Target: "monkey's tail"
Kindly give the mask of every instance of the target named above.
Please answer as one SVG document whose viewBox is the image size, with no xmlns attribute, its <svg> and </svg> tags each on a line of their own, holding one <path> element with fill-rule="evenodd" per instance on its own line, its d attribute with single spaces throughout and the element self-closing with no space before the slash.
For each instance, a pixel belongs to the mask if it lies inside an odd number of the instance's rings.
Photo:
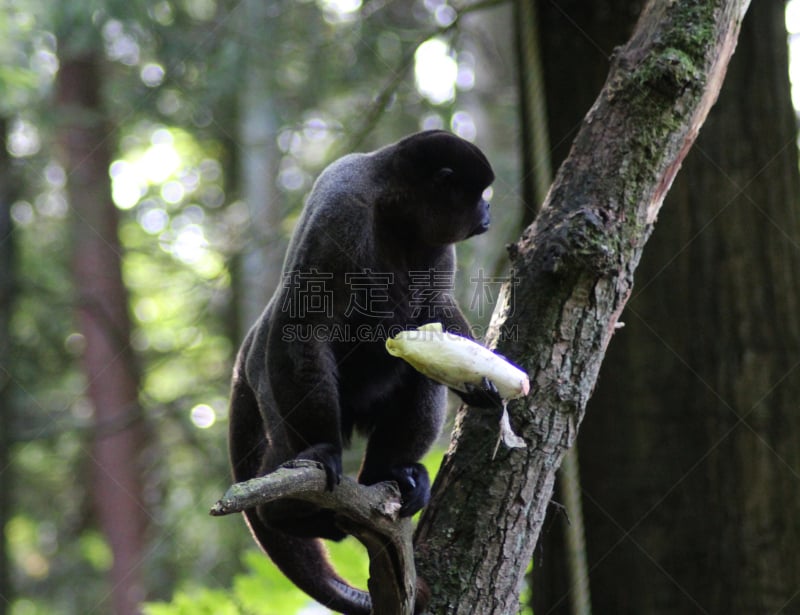
<svg viewBox="0 0 800 615">
<path fill-rule="evenodd" d="M 270 527 L 257 515 L 256 509 L 245 510 L 245 519 L 255 539 L 280 570 L 300 589 L 330 609 L 349 615 L 369 615 L 371 611 L 371 601 L 368 593 L 352 587 L 339 576 L 328 561 L 322 542 L 318 539 L 293 537 Z M 229 442 L 231 463 L 235 481 L 240 482 L 263 473 L 262 461 L 266 447 L 263 421 L 255 395 L 240 374 L 234 378 L 232 397 Z"/>
<path fill-rule="evenodd" d="M 245 514 L 246 521 L 257 541 L 282 572 L 299 588 L 320 603 L 333 610 L 348 615 L 371 615 L 371 600 L 368 592 L 352 587 L 337 574 L 329 562 L 321 541 L 317 539 L 294 537 L 268 527 L 258 517 L 255 510 L 247 510 Z"/>
</svg>

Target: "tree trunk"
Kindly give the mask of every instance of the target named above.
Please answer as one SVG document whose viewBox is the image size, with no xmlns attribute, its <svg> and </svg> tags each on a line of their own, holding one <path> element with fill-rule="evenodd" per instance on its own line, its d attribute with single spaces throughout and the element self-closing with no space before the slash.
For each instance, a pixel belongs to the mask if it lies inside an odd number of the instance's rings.
<svg viewBox="0 0 800 615">
<path fill-rule="evenodd" d="M 273 63 L 264 60 L 270 57 L 270 46 L 274 44 L 274 37 L 270 33 L 275 27 L 275 18 L 270 15 L 270 6 L 261 0 L 245 0 L 242 27 L 247 45 L 245 52 L 245 78 L 240 95 L 239 119 L 240 177 L 241 198 L 246 202 L 250 216 L 249 233 L 245 236 L 246 244 L 242 252 L 237 298 L 240 305 L 238 334 L 242 339 L 258 318 L 280 282 L 280 276 L 286 244 L 281 230 L 284 214 L 280 195 L 275 185 L 279 158 L 276 136 L 277 123 L 273 100 Z"/>
<path fill-rule="evenodd" d="M 738 49 L 718 104 L 674 185 L 655 238 L 640 269 L 639 286 L 624 317 L 627 327 L 610 351 L 580 439 L 593 598 L 597 613 L 790 613 L 800 609 L 800 491 L 797 484 L 800 465 L 800 259 L 800 198 L 795 117 L 790 102 L 784 8 L 782 2 L 756 2 L 744 23 Z"/>
<path fill-rule="evenodd" d="M 130 328 L 127 293 L 122 280 L 117 211 L 111 200 L 108 171 L 111 160 L 109 144 L 113 138 L 113 131 L 106 119 L 101 99 L 100 51 L 79 57 L 61 57 L 56 86 L 56 99 L 60 121 L 58 135 L 63 164 L 67 172 L 67 188 L 72 215 L 73 273 L 77 297 L 77 318 L 79 330 L 85 339 L 83 362 L 88 394 L 94 409 L 95 429 L 91 451 L 87 451 L 93 472 L 91 489 L 98 521 L 113 553 L 113 564 L 110 577 L 112 604 L 98 606 L 99 610 L 124 615 L 138 613 L 138 603 L 144 598 L 141 570 L 148 517 L 143 501 L 140 457 L 145 441 L 144 422 L 138 402 L 138 376 L 129 339 Z"/>
<path fill-rule="evenodd" d="M 6 527 L 10 519 L 14 490 L 10 450 L 13 438 L 14 410 L 12 397 L 13 375 L 10 371 L 11 341 L 10 325 L 16 289 L 13 226 L 11 216 L 11 207 L 15 198 L 17 183 L 13 175 L 11 159 L 6 146 L 8 125 L 6 117 L 0 117 L 0 493 L 4 494 L 0 499 L 0 615 L 8 613 L 13 599 Z"/>
<path fill-rule="evenodd" d="M 508 613 L 517 611 L 519 589 L 540 531 L 558 465 L 575 438 L 602 359 L 632 287 L 632 276 L 668 188 L 718 93 L 746 6 L 747 0 L 685 1 L 649 3 L 629 44 L 617 53 L 606 85 L 581 126 L 571 154 L 559 171 L 542 211 L 511 252 L 517 271 L 517 284 L 508 284 L 493 318 L 494 338 L 501 353 L 517 360 L 529 371 L 534 390 L 525 403 L 512 404 L 512 424 L 527 443 L 527 449 L 500 450 L 493 459 L 498 414 L 471 409 L 459 411 L 453 441 L 435 482 L 431 504 L 424 512 L 417 535 L 419 573 L 433 587 L 433 613 Z"/>
</svg>

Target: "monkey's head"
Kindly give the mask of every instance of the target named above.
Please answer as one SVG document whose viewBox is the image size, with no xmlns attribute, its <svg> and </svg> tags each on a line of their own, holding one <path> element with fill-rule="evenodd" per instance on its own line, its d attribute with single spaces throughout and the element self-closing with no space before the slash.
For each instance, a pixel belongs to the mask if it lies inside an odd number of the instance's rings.
<svg viewBox="0 0 800 615">
<path fill-rule="evenodd" d="M 482 196 L 495 177 L 490 164 L 480 149 L 473 144 L 445 131 L 433 130 L 414 134 L 387 148 L 392 157 L 392 167 L 401 184 L 407 187 L 400 206 L 404 224 L 409 224 L 418 238 L 428 245 L 448 245 L 487 231 L 490 224 L 489 204 Z"/>
</svg>

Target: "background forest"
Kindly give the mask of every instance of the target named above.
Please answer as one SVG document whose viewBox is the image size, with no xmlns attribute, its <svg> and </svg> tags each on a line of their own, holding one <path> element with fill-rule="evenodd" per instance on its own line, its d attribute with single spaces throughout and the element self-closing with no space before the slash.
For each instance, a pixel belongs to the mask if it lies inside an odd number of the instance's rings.
<svg viewBox="0 0 800 615">
<path fill-rule="evenodd" d="M 0 615 L 116 613 L 274 614 L 327 612 L 294 589 L 256 548 L 239 517 L 216 519 L 206 513 L 230 483 L 225 444 L 228 383 L 235 349 L 277 284 L 284 247 L 317 172 L 343 152 L 371 150 L 422 128 L 446 128 L 481 145 L 495 168 L 492 230 L 461 248 L 458 288 L 462 305 L 480 334 L 492 311 L 494 296 L 477 293 L 472 278 L 480 269 L 497 280 L 506 273 L 505 247 L 529 223 L 607 73 L 613 50 L 627 39 L 644 2 L 635 0 L 425 1 L 97 0 L 0 0 L 0 276 Z M 787 42 L 800 30 L 800 2 L 753 2 L 723 92 L 675 184 L 645 254 L 622 328 L 613 341 L 579 439 L 581 485 L 575 456 L 555 498 L 568 507 L 552 509 L 519 610 L 532 613 L 690 613 L 787 613 L 800 608 L 800 178 L 790 72 L 800 88 L 800 63 L 790 64 Z M 364 587 L 367 562 L 358 543 L 346 541 L 332 550 L 343 575 Z M 580 498 L 582 492 L 586 537 L 561 529 L 580 528 Z M 434 473 L 442 450 L 428 461 Z"/>
</svg>

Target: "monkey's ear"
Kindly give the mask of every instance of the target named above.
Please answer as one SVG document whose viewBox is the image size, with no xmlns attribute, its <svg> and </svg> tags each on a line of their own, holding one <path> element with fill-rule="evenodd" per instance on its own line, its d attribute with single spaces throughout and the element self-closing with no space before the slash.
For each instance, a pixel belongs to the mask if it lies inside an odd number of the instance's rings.
<svg viewBox="0 0 800 615">
<path fill-rule="evenodd" d="M 448 167 L 443 167 L 437 171 L 433 178 L 435 183 L 446 183 L 450 177 L 454 175 L 453 169 Z"/>
</svg>

